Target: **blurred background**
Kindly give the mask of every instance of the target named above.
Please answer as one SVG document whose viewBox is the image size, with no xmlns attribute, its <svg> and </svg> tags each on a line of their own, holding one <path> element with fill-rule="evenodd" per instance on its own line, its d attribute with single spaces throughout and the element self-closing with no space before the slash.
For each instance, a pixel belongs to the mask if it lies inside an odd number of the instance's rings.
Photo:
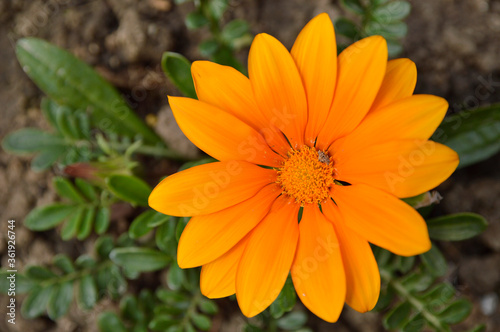
<svg viewBox="0 0 500 332">
<path fill-rule="evenodd" d="M 188 30 L 184 22 L 185 16 L 193 10 L 193 3 L 176 4 L 173 0 L 0 0 L 0 139 L 13 130 L 29 126 L 47 128 L 39 110 L 42 93 L 23 72 L 15 57 L 15 40 L 29 36 L 42 38 L 72 53 L 93 67 L 119 90 L 130 103 L 131 107 L 168 142 L 184 153 L 195 155 L 200 154 L 183 136 L 177 127 L 167 104 L 167 94 L 180 94 L 165 77 L 160 66 L 162 52 L 169 51 L 181 53 L 191 61 L 204 58 L 197 46 L 210 35 L 207 29 Z M 417 93 L 428 93 L 446 98 L 450 105 L 450 114 L 500 101 L 500 0 L 422 0 L 411 1 L 412 9 L 407 19 L 408 33 L 402 42 L 403 50 L 400 57 L 408 57 L 416 63 L 418 71 Z M 500 155 L 458 171 L 438 189 L 444 199 L 435 209 L 437 214 L 471 211 L 483 215 L 491 225 L 481 236 L 468 241 L 440 244 L 449 264 L 447 279 L 474 303 L 473 313 L 467 320 L 456 327 L 456 331 L 463 331 L 482 322 L 487 323 L 488 331 L 500 331 L 499 295 L 500 291 Z M 334 0 L 274 0 L 232 0 L 223 20 L 238 18 L 248 21 L 252 34 L 265 32 L 279 38 L 289 49 L 300 30 L 311 18 L 326 11 L 332 19 L 350 15 Z M 57 171 L 34 173 L 29 166 L 29 158 L 21 158 L 0 151 L 0 225 L 9 219 L 22 220 L 33 207 L 52 202 L 56 197 L 51 182 Z M 17 223 L 17 259 L 19 269 L 28 264 L 48 264 L 56 253 L 80 254 L 90 248 L 86 242 L 64 242 L 50 232 L 32 233 Z M 115 308 L 117 304 L 104 299 L 92 311 L 84 312 L 72 307 L 68 315 L 54 323 L 47 318 L 25 321 L 18 315 L 16 325 L 7 324 L 4 318 L 0 319 L 0 331 L 95 331 L 97 313 Z M 315 331 L 384 331 L 377 313 L 360 314 L 346 308 L 336 326 L 311 318 Z M 237 331 L 243 319 L 234 301 L 221 300 L 219 314 L 215 317 L 212 331 Z M 157 160 L 149 166 L 152 176 L 174 172 L 178 164 Z M 125 208 L 112 220 L 114 233 L 127 231 L 130 211 Z M 4 237 L 0 237 L 0 253 L 4 267 L 6 245 Z M 244 48 L 236 55 L 245 64 L 248 48 Z M 132 290 L 153 286 L 143 282 L 132 284 Z M 8 299 L 0 295 L 0 307 L 5 308 Z"/>
</svg>

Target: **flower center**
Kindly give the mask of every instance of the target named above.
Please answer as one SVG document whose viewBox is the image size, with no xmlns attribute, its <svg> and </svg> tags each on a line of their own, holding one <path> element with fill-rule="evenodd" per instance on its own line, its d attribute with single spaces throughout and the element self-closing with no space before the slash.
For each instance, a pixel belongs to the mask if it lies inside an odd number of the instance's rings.
<svg viewBox="0 0 500 332">
<path fill-rule="evenodd" d="M 292 149 L 288 152 L 288 157 L 281 168 L 277 169 L 278 176 L 277 183 L 282 187 L 283 193 L 293 197 L 301 206 L 312 203 L 321 203 L 329 197 L 329 189 L 334 183 L 334 174 L 333 161 L 325 152 L 316 150 L 317 149 L 306 146 L 298 150 Z"/>
</svg>

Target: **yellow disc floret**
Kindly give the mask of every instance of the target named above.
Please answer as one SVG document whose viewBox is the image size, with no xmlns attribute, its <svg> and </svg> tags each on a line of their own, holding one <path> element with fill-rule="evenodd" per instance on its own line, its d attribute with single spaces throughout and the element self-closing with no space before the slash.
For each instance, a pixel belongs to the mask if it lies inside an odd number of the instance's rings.
<svg viewBox="0 0 500 332">
<path fill-rule="evenodd" d="M 324 152 L 307 146 L 297 150 L 293 149 L 288 152 L 288 157 L 281 168 L 277 169 L 278 172 L 277 183 L 282 187 L 283 193 L 295 198 L 296 201 L 302 205 L 313 203 L 321 203 L 329 197 L 329 189 L 334 183 L 334 177 L 333 160 Z"/>
</svg>

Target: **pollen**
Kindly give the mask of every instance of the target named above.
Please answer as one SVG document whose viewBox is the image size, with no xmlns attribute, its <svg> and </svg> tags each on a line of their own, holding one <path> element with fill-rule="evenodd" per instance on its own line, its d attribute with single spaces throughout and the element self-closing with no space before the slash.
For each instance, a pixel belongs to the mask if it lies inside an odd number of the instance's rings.
<svg viewBox="0 0 500 332">
<path fill-rule="evenodd" d="M 288 152 L 288 157 L 285 161 L 282 167 L 277 169 L 278 176 L 276 182 L 281 186 L 283 193 L 295 199 L 301 206 L 312 203 L 320 203 L 326 200 L 329 196 L 329 189 L 334 183 L 334 170 L 333 161 L 326 152 L 306 146 L 298 150 L 293 149 Z"/>
</svg>

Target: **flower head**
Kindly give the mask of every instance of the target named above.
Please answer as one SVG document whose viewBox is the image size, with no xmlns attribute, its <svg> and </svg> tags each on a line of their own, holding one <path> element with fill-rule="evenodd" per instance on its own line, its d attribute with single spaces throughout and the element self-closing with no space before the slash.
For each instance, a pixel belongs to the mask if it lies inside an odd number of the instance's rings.
<svg viewBox="0 0 500 332">
<path fill-rule="evenodd" d="M 150 206 L 162 213 L 179 216 L 192 216 L 181 237 L 178 249 L 178 264 L 184 268 L 202 266 L 201 287 L 202 293 L 211 298 L 225 297 L 235 293 L 242 312 L 252 317 L 268 307 L 278 295 L 290 271 L 299 299 L 315 314 L 328 321 L 336 321 L 345 302 L 360 312 L 371 310 L 377 302 L 380 290 L 380 276 L 369 242 L 400 255 L 409 256 L 427 251 L 431 246 L 424 220 L 414 209 L 399 199 L 422 194 L 447 179 L 459 164 L 457 154 L 449 148 L 428 140 L 445 115 L 447 104 L 442 98 L 428 95 L 413 95 L 416 79 L 415 65 L 408 59 L 387 60 L 386 40 L 378 36 L 368 37 L 350 46 L 337 57 L 334 29 L 328 15 L 321 14 L 308 23 L 299 35 L 290 53 L 277 39 L 265 34 L 256 35 L 249 56 L 249 79 L 232 68 L 204 61 L 194 62 L 192 72 L 199 100 L 169 96 L 169 101 L 177 121 L 186 136 L 201 149 L 220 161 L 195 167 L 170 176 L 155 188 L 149 199 Z"/>
</svg>

